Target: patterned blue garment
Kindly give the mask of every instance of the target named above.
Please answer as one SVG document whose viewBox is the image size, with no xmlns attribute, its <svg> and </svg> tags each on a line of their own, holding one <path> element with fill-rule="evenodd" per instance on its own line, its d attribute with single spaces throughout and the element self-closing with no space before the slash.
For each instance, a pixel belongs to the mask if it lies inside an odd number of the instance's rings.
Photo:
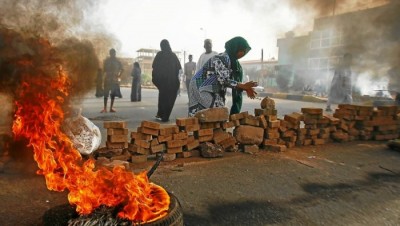
<svg viewBox="0 0 400 226">
<path fill-rule="evenodd" d="M 221 107 L 225 106 L 225 96 L 227 87 L 232 88 L 237 87 L 237 82 L 232 79 L 231 76 L 232 71 L 231 68 L 231 62 L 228 54 L 224 52 L 214 56 L 207 61 L 204 65 L 193 77 L 190 82 L 188 96 L 189 94 L 189 116 L 194 116 L 196 112 L 204 109 L 216 107 Z"/>
</svg>

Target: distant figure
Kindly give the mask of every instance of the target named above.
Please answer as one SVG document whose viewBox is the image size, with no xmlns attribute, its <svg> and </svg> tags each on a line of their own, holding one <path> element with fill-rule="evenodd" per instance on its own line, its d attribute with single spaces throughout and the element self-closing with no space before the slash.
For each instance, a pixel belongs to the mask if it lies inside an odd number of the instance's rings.
<svg viewBox="0 0 400 226">
<path fill-rule="evenodd" d="M 201 55 L 198 60 L 196 66 L 196 72 L 202 68 L 205 63 L 212 57 L 218 54 L 217 52 L 213 51 L 212 50 L 212 40 L 210 39 L 205 39 L 204 42 L 204 47 L 206 51 L 202 54 Z"/>
<path fill-rule="evenodd" d="M 324 87 L 321 80 L 319 79 L 317 80 L 316 81 L 314 86 L 315 88 L 315 95 L 321 97 L 323 97 L 325 95 L 324 91 Z"/>
<path fill-rule="evenodd" d="M 114 108 L 113 108 L 115 97 L 122 97 L 120 90 L 119 84 L 120 78 L 121 75 L 123 70 L 121 62 L 116 58 L 116 53 L 115 49 L 110 49 L 109 54 L 111 55 L 104 61 L 104 65 L 103 67 L 105 75 L 104 84 L 104 107 L 101 113 L 105 113 L 107 112 L 107 108 L 108 96 L 112 97 L 111 98 L 110 108 L 110 112 L 116 112 Z"/>
<path fill-rule="evenodd" d="M 397 58 L 394 58 L 394 63 L 393 61 L 392 66 L 387 72 L 389 80 L 388 83 L 388 89 L 390 93 L 390 95 L 394 98 L 397 105 L 400 105 L 400 51 L 399 54 L 398 53 Z"/>
<path fill-rule="evenodd" d="M 193 56 L 191 55 L 188 56 L 189 62 L 185 63 L 184 67 L 184 71 L 185 81 L 187 92 L 189 89 L 189 87 L 190 81 L 195 73 L 196 71 L 196 63 L 191 60 L 193 60 Z"/>
<path fill-rule="evenodd" d="M 175 53 L 173 53 L 168 40 L 165 39 L 160 42 L 161 51 L 157 53 L 152 65 L 153 70 L 152 73 L 152 81 L 159 91 L 158 104 L 158 111 L 155 119 L 165 122 L 169 121 L 169 118 L 173 108 L 178 92 L 180 83 L 179 82 L 179 72 L 182 68 L 178 58 Z"/>
<path fill-rule="evenodd" d="M 133 68 L 131 74 L 132 78 L 131 95 L 131 102 L 140 102 L 141 100 L 141 70 L 140 66 L 138 62 L 136 62 L 133 64 Z"/>
<path fill-rule="evenodd" d="M 104 96 L 103 83 L 103 72 L 101 68 L 99 68 L 98 71 L 96 79 L 96 92 L 95 96 L 98 98 L 102 97 Z"/>
<path fill-rule="evenodd" d="M 225 43 L 225 52 L 219 54 L 214 56 L 206 62 L 206 64 L 198 71 L 196 73 L 192 79 L 189 88 L 189 116 L 194 116 L 199 111 L 205 109 L 216 107 L 221 107 L 225 106 L 226 94 L 227 88 L 231 88 L 233 94 L 242 96 L 242 91 L 246 91 L 248 97 L 254 99 L 257 93 L 252 89 L 258 84 L 253 81 L 242 83 L 242 79 L 243 75 L 240 64 L 238 60 L 248 53 L 251 49 L 246 40 L 241 37 L 235 37 Z M 241 98 L 233 97 L 233 102 L 231 110 L 231 114 L 239 112 L 241 107 Z"/>
<path fill-rule="evenodd" d="M 331 106 L 332 103 L 338 104 L 347 103 L 352 103 L 352 74 L 351 70 L 352 58 L 352 54 L 346 53 L 338 67 L 335 69 L 334 74 L 328 96 L 326 111 L 331 112 L 332 111 Z"/>
<path fill-rule="evenodd" d="M 179 85 L 178 92 L 178 96 L 180 96 L 181 89 L 181 85 L 183 81 L 183 70 L 181 70 L 183 69 L 179 70 L 179 77 L 178 75 L 179 79 Z"/>
</svg>

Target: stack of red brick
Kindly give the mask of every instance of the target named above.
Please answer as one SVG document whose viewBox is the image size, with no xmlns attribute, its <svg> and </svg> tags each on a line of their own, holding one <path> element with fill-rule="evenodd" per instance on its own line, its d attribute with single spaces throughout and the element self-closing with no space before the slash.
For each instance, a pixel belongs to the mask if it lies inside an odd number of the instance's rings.
<svg viewBox="0 0 400 226">
<path fill-rule="evenodd" d="M 399 138 L 400 122 L 400 118 L 398 114 L 398 106 L 379 106 L 375 108 L 371 106 L 364 106 L 345 104 L 340 104 L 335 112 L 333 116 L 339 119 L 340 121 L 337 132 L 332 134 L 332 138 L 337 141 L 343 142 L 357 140 L 389 140 Z"/>
<path fill-rule="evenodd" d="M 131 155 L 128 150 L 128 130 L 125 122 L 121 121 L 104 121 L 104 127 L 107 131 L 106 147 L 98 149 L 94 153 L 95 158 L 103 165 L 107 166 L 112 167 L 116 165 L 123 165 L 128 168 L 129 166 L 129 162 L 127 162 L 131 160 Z"/>
<path fill-rule="evenodd" d="M 286 115 L 282 119 L 278 119 L 274 101 L 266 97 L 261 103 L 261 109 L 255 109 L 253 116 L 246 112 L 230 115 L 227 108 L 217 108 L 207 109 L 199 112 L 193 117 L 176 119 L 176 125 L 164 125 L 150 121 L 143 121 L 136 131 L 130 133 L 131 140 L 128 145 L 126 138 L 128 133 L 125 122 L 105 122 L 104 126 L 107 130 L 107 138 L 106 147 L 124 157 L 111 156 L 112 160 L 129 160 L 133 163 L 146 162 L 149 156 L 164 152 L 164 161 L 171 161 L 177 157 L 184 158 L 202 155 L 202 144 L 213 145 L 220 147 L 225 151 L 235 151 L 239 148 L 245 152 L 250 153 L 258 152 L 260 148 L 267 150 L 279 152 L 295 146 L 320 145 L 333 141 L 342 142 L 357 140 L 387 140 L 399 138 L 400 120 L 397 106 L 384 106 L 378 107 L 341 104 L 332 116 L 323 114 L 323 110 L 319 108 L 302 108 L 300 113 L 296 112 Z M 108 156 L 103 153 L 100 157 Z"/>
</svg>

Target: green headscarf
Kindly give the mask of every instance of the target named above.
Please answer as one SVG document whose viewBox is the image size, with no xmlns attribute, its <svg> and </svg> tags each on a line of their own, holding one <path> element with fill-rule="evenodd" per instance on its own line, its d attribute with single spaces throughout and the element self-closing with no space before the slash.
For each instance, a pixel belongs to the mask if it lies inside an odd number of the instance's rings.
<svg viewBox="0 0 400 226">
<path fill-rule="evenodd" d="M 228 54 L 231 61 L 231 67 L 232 71 L 231 78 L 232 79 L 238 82 L 242 82 L 243 80 L 243 71 L 241 66 L 238 60 L 236 55 L 239 50 L 244 50 L 244 55 L 246 55 L 251 49 L 251 48 L 247 42 L 243 37 L 238 36 L 231 39 L 225 43 L 225 52 Z M 242 105 L 242 90 L 232 89 L 232 106 L 229 114 L 233 114 L 240 113 Z"/>
</svg>

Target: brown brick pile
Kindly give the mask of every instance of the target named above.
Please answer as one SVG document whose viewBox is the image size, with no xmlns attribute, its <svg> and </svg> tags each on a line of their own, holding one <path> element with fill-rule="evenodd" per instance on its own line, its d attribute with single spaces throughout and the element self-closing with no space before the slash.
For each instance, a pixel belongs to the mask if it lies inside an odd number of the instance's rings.
<svg viewBox="0 0 400 226">
<path fill-rule="evenodd" d="M 175 125 L 162 125 L 156 122 L 148 121 L 143 121 L 136 131 L 130 133 L 130 141 L 128 145 L 126 122 L 117 121 L 111 122 L 104 122 L 104 126 L 107 130 L 107 136 L 106 147 L 96 151 L 95 157 L 106 164 L 110 165 L 145 162 L 149 156 L 164 152 L 164 161 L 171 161 L 177 158 L 185 158 L 194 156 L 213 157 L 222 156 L 219 150 L 228 151 L 235 151 L 240 149 L 247 153 L 256 153 L 261 149 L 278 152 L 297 146 L 320 145 L 331 142 L 344 142 L 356 140 L 389 140 L 398 138 L 400 130 L 400 116 L 397 106 L 382 106 L 378 107 L 341 104 L 333 115 L 324 115 L 322 108 L 301 108 L 301 112 L 295 112 L 285 115 L 282 120 L 277 117 L 277 112 L 274 101 L 270 98 L 264 98 L 261 103 L 261 108 L 254 110 L 254 116 L 246 112 L 230 115 L 227 108 L 216 108 L 208 109 L 198 112 L 194 117 L 178 118 Z"/>
<path fill-rule="evenodd" d="M 128 130 L 126 124 L 126 122 L 122 121 L 107 121 L 103 124 L 106 131 L 107 129 L 107 134 L 106 147 L 96 150 L 93 154 L 99 163 L 106 166 L 111 167 L 118 165 L 122 165 L 129 169 L 129 162 L 131 159 L 131 155 L 128 149 Z"/>
<path fill-rule="evenodd" d="M 375 108 L 371 106 L 364 106 L 345 104 L 340 104 L 333 115 L 340 120 L 337 133 L 333 134 L 334 139 L 341 142 L 357 140 L 389 140 L 399 138 L 400 120 L 398 114 L 398 110 L 397 106 L 379 106 Z"/>
<path fill-rule="evenodd" d="M 304 146 L 311 145 L 321 145 L 326 143 L 330 141 L 331 132 L 336 130 L 336 126 L 334 124 L 335 119 L 331 118 L 328 116 L 323 115 L 323 110 L 320 108 L 302 108 L 301 110 L 303 117 L 304 128 L 299 129 L 299 133 L 297 145 L 299 146 L 304 145 Z"/>
</svg>

